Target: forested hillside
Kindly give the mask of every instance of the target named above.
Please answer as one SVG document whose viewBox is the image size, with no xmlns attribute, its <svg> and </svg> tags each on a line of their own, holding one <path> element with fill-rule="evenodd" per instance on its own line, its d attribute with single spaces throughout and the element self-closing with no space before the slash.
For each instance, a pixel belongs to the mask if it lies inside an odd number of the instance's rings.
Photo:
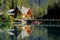
<svg viewBox="0 0 60 40">
<path fill-rule="evenodd" d="M 16 8 L 18 6 L 22 7 L 22 6 L 24 6 L 32 9 L 32 17 L 34 17 L 34 18 L 39 18 L 42 17 L 42 16 L 47 14 L 47 10 L 48 10 L 47 8 L 48 8 L 48 6 L 51 6 L 52 7 L 54 5 L 55 2 L 58 5 L 59 0 L 0 0 L 0 12 L 2 12 L 6 10 L 6 11 L 12 9 Z M 60 5 L 60 2 L 59 5 Z M 36 14 L 38 14 L 36 15 Z M 38 15 L 38 16 L 37 16 Z"/>
</svg>

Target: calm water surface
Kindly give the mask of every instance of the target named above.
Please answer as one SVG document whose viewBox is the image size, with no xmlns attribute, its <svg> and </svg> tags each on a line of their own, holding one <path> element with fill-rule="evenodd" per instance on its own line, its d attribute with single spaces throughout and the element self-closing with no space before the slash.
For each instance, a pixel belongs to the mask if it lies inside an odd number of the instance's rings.
<svg viewBox="0 0 60 40">
<path fill-rule="evenodd" d="M 30 36 L 31 37 L 25 37 L 24 39 L 18 38 L 20 39 L 17 39 L 13 36 L 8 36 L 8 33 L 4 32 L 0 32 L 0 40 L 60 40 L 60 33 L 59 28 L 49 27 L 51 28 L 45 28 L 42 26 L 33 26 L 35 25 L 31 26 L 32 28 L 31 27 L 32 32 Z M 8 39 L 5 38 L 10 38 Z"/>
</svg>

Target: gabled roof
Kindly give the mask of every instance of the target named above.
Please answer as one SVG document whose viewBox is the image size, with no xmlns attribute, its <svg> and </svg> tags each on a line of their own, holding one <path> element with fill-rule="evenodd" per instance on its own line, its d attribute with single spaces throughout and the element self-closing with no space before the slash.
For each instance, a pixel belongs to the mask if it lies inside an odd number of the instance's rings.
<svg viewBox="0 0 60 40">
<path fill-rule="evenodd" d="M 11 9 L 8 11 L 9 15 L 14 15 L 14 9 Z"/>
<path fill-rule="evenodd" d="M 14 9 L 10 9 L 8 12 L 9 14 L 7 15 L 14 15 L 16 10 L 20 11 L 21 13 L 21 8 L 19 6 Z"/>
</svg>

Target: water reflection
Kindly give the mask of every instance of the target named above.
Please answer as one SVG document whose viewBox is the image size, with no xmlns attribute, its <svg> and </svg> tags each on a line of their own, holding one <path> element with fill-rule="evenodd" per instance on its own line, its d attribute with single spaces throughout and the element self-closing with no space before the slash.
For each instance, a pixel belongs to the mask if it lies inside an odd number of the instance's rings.
<svg viewBox="0 0 60 40">
<path fill-rule="evenodd" d="M 47 38 L 46 33 L 45 31 L 46 31 L 43 27 L 39 26 L 34 26 L 34 28 L 30 37 L 31 37 L 31 40 L 47 40 L 46 36 Z"/>
<path fill-rule="evenodd" d="M 60 27 L 53 27 L 55 28 L 51 27 L 53 28 L 48 28 L 47 33 L 48 31 L 47 36 L 48 34 L 48 39 L 51 40 L 60 40 Z"/>
<path fill-rule="evenodd" d="M 10 35 L 8 40 L 60 40 L 60 28 L 59 27 L 55 28 L 51 27 L 49 28 L 45 28 L 42 26 L 37 26 L 39 25 L 35 26 L 37 25 L 33 26 L 35 25 L 30 25 L 31 27 L 32 32 L 30 36 L 28 37 L 26 37 L 22 39 L 21 38 L 17 39 L 13 36 Z M 3 37 L 4 39 L 4 34 L 3 36 L 4 32 L 3 31 L 3 35 L 0 31 L 0 40 L 4 40 Z M 9 35 L 5 34 L 5 36 L 7 36 Z M 5 37 L 5 38 L 6 38 L 7 37 Z"/>
</svg>

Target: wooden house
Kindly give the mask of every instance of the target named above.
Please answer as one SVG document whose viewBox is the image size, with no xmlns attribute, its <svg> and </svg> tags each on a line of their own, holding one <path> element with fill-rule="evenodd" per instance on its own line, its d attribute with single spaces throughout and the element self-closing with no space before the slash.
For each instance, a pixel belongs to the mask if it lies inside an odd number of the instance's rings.
<svg viewBox="0 0 60 40">
<path fill-rule="evenodd" d="M 19 7 L 15 7 L 17 8 L 11 10 L 9 13 L 9 15 L 15 17 L 13 18 L 17 18 L 18 15 L 22 16 L 21 15 L 22 13 L 20 8 Z"/>
</svg>

